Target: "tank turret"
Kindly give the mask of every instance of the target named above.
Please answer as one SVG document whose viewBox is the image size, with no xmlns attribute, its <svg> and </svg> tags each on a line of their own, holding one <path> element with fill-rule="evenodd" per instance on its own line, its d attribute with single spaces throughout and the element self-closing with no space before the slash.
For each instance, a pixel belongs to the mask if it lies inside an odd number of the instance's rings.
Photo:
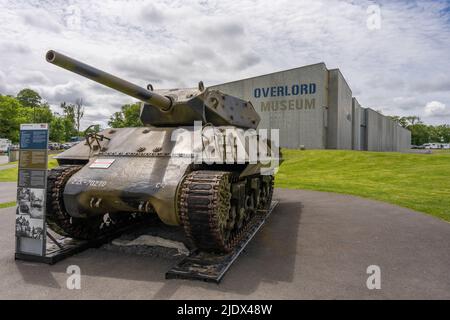
<svg viewBox="0 0 450 320">
<path fill-rule="evenodd" d="M 78 74 L 142 101 L 140 118 L 144 125 L 161 126 L 190 126 L 195 121 L 200 121 L 217 126 L 224 126 L 228 125 L 243 128 L 256 128 L 260 122 L 260 118 L 250 102 L 228 95 L 219 91 L 206 88 L 200 82 L 198 88 L 190 89 L 174 89 L 153 91 L 139 86 L 55 51 L 51 50 L 46 53 L 46 60 L 55 65 Z"/>
</svg>

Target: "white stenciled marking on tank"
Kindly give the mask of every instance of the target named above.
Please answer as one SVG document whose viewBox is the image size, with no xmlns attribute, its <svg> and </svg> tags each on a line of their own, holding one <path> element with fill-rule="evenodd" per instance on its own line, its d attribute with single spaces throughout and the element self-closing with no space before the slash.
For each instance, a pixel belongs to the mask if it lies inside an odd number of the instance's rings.
<svg viewBox="0 0 450 320">
<path fill-rule="evenodd" d="M 69 184 L 78 185 L 85 185 L 93 187 L 97 187 L 102 188 L 106 186 L 107 184 L 107 182 L 106 181 L 96 180 L 88 179 L 90 180 L 74 179 L 73 180 L 69 182 Z"/>
</svg>

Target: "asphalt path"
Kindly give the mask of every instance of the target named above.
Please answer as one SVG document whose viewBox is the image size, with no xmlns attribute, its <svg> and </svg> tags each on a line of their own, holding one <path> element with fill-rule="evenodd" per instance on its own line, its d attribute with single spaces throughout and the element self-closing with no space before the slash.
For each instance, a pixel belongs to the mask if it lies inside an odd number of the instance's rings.
<svg viewBox="0 0 450 320">
<path fill-rule="evenodd" d="M 16 199 L 17 182 L 0 182 L 0 203 L 15 201 Z M 17 165 L 18 164 L 14 164 L 8 165 L 8 157 L 6 156 L 0 156 L 0 171 L 16 167 Z"/>
<path fill-rule="evenodd" d="M 228 272 L 220 285 L 184 280 L 166 280 L 163 275 L 176 261 L 171 258 L 146 256 L 131 252 L 120 252 L 103 248 L 87 250 L 51 266 L 14 260 L 14 208 L 0 209 L 0 240 L 3 248 L 0 252 L 0 298 L 41 299 L 204 299 L 415 299 L 450 299 L 450 224 L 436 218 L 407 209 L 384 203 L 346 195 L 310 191 L 277 189 L 274 196 L 281 202 L 263 227 Z M 79 265 L 82 275 L 81 290 L 69 290 L 66 286 L 68 275 L 65 271 L 69 265 Z M 367 278 L 379 267 L 381 289 L 367 289 Z"/>
<path fill-rule="evenodd" d="M 15 182 L 0 182 L 0 203 L 15 201 L 16 199 L 17 187 L 17 183 Z"/>
<path fill-rule="evenodd" d="M 8 162 L 8 157 L 4 155 L 0 155 L 0 165 L 3 164 L 9 163 Z"/>
</svg>

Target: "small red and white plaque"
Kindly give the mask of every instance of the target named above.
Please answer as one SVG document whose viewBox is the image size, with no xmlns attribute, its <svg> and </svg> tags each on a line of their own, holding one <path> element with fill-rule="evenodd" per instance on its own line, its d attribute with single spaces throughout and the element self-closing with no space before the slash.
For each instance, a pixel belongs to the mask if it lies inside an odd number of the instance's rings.
<svg viewBox="0 0 450 320">
<path fill-rule="evenodd" d="M 106 169 L 110 167 L 111 165 L 115 160 L 116 159 L 96 159 L 89 167 L 91 168 Z"/>
</svg>

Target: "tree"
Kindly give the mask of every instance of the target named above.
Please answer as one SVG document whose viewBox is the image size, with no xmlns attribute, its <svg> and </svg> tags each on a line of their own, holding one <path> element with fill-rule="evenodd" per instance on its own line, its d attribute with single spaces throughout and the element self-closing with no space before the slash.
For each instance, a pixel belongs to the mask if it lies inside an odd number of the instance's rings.
<svg viewBox="0 0 450 320">
<path fill-rule="evenodd" d="M 66 139 L 66 135 L 65 118 L 57 114 L 56 113 L 50 123 L 50 128 L 49 137 L 50 141 L 57 142 L 62 142 L 67 141 Z"/>
<path fill-rule="evenodd" d="M 67 118 L 68 121 L 72 123 L 73 127 L 74 129 L 75 127 L 75 122 L 76 124 L 75 117 L 75 109 L 74 105 L 70 104 L 65 103 L 67 102 L 62 102 L 60 105 L 60 106 L 63 111 L 64 117 Z"/>
<path fill-rule="evenodd" d="M 16 98 L 12 97 L 4 96 L 0 96 L 0 137 L 8 139 L 15 143 L 19 141 L 19 134 L 20 124 L 28 122 L 32 114 L 30 112 L 31 108 L 24 108 L 20 102 Z"/>
<path fill-rule="evenodd" d="M 439 131 L 442 138 L 442 141 L 445 143 L 450 143 L 450 125 L 447 124 L 436 126 Z"/>
<path fill-rule="evenodd" d="M 113 114 L 107 124 L 113 128 L 132 127 L 138 127 L 143 125 L 140 119 L 140 103 L 134 104 L 127 104 L 122 106 L 120 111 Z"/>
<path fill-rule="evenodd" d="M 409 125 L 408 121 L 405 117 L 395 116 L 387 116 L 391 119 L 396 122 L 401 126 L 404 128 L 405 128 Z"/>
<path fill-rule="evenodd" d="M 33 108 L 40 107 L 42 100 L 41 96 L 38 93 L 31 89 L 25 88 L 20 91 L 17 95 L 17 100 L 25 107 L 29 107 Z"/>
<path fill-rule="evenodd" d="M 412 125 L 409 125 L 408 128 L 411 132 L 411 143 L 414 145 L 421 145 L 425 143 L 431 142 L 430 139 L 430 131 L 428 126 L 424 124 L 420 123 Z"/>
<path fill-rule="evenodd" d="M 79 134 L 80 130 L 80 122 L 82 118 L 84 115 L 83 99 L 81 98 L 80 98 L 76 100 L 74 110 L 75 121 L 78 134 Z"/>
<path fill-rule="evenodd" d="M 428 142 L 435 142 L 446 143 L 450 142 L 450 125 L 438 125 L 436 126 L 429 126 L 430 136 L 430 141 Z"/>
<path fill-rule="evenodd" d="M 76 127 L 76 123 L 75 106 L 72 104 L 67 104 L 66 102 L 62 102 L 60 105 L 64 115 L 63 114 L 63 119 L 65 130 L 65 135 L 64 139 L 65 141 L 69 141 L 72 136 L 78 135 Z"/>
<path fill-rule="evenodd" d="M 33 108 L 33 122 L 38 123 L 51 123 L 51 122 L 53 118 L 53 112 L 52 112 L 48 103 L 44 103 L 38 108 Z"/>
<path fill-rule="evenodd" d="M 419 116 L 406 116 L 408 117 L 404 117 L 404 118 L 410 125 L 421 124 L 423 123 L 420 118 Z"/>
</svg>

